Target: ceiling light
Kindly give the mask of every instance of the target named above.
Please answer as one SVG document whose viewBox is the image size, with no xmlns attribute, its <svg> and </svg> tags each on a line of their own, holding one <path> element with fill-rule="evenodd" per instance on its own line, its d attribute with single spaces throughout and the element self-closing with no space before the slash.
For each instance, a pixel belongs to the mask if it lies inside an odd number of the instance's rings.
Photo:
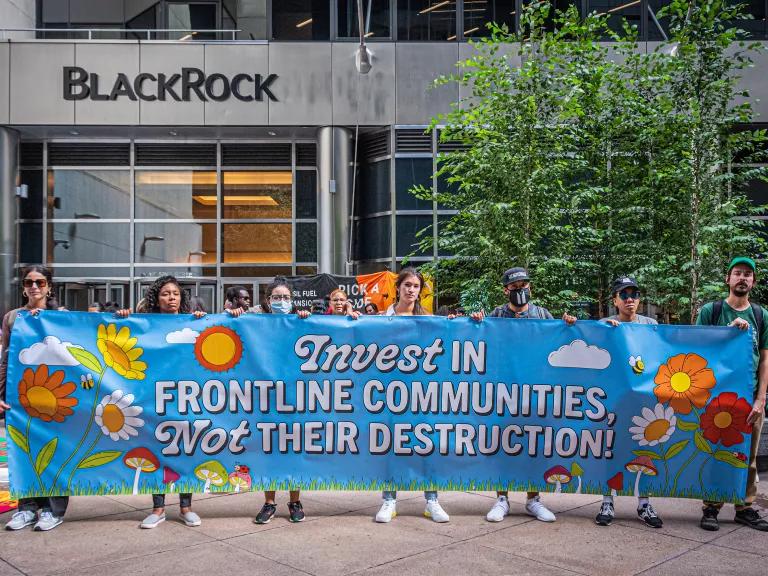
<svg viewBox="0 0 768 576">
<path fill-rule="evenodd" d="M 240 196 L 234 195 L 228 195 L 224 197 L 223 205 L 228 206 L 239 205 L 248 206 L 278 206 L 278 202 L 270 196 L 266 195 L 244 195 Z M 217 203 L 217 197 L 214 195 L 194 195 L 193 200 L 205 206 L 215 206 Z"/>
<path fill-rule="evenodd" d="M 79 131 L 75 130 L 71 130 L 70 129 L 69 134 L 73 136 L 77 136 L 81 133 Z"/>
<path fill-rule="evenodd" d="M 200 171 L 196 172 L 184 171 L 136 171 L 136 183 L 140 185 L 168 186 L 173 185 L 200 186 L 216 186 L 216 173 L 211 171 Z M 230 171 L 223 173 L 223 184 L 234 186 L 263 185 L 291 185 L 292 181 L 291 171 Z"/>
<path fill-rule="evenodd" d="M 371 37 L 375 35 L 375 32 L 371 31 L 364 35 L 365 38 Z"/>
<path fill-rule="evenodd" d="M 177 131 L 173 130 L 169 130 L 169 132 L 168 132 L 170 136 L 174 136 L 174 137 L 178 135 Z"/>
<path fill-rule="evenodd" d="M 302 21 L 297 24 L 296 23 L 296 28 L 299 29 L 304 27 L 312 23 L 313 22 L 313 18 L 309 18 L 309 19 Z"/>
<path fill-rule="evenodd" d="M 479 27 L 475 27 L 464 31 L 464 35 L 468 35 L 479 30 Z"/>
<path fill-rule="evenodd" d="M 451 3 L 450 0 L 446 0 L 433 5 L 432 5 L 425 9 L 417 13 L 420 15 L 422 15 L 430 12 L 440 7 L 447 5 Z"/>
<path fill-rule="evenodd" d="M 278 134 L 274 131 L 268 131 L 268 135 L 272 136 L 276 136 Z"/>
</svg>

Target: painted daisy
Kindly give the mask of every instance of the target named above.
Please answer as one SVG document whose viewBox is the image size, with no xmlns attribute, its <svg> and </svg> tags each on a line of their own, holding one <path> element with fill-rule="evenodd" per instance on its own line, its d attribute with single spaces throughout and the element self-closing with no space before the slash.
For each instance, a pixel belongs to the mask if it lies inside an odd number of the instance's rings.
<svg viewBox="0 0 768 576">
<path fill-rule="evenodd" d="M 138 436 L 137 428 L 144 426 L 144 420 L 137 417 L 143 411 L 143 407 L 131 405 L 134 399 L 133 394 L 126 394 L 121 390 L 117 390 L 111 394 L 105 396 L 97 406 L 94 417 L 95 422 L 101 429 L 104 435 L 109 436 L 113 441 L 128 440 L 130 436 Z"/>
<path fill-rule="evenodd" d="M 642 412 L 642 416 L 633 416 L 632 420 L 635 425 L 629 428 L 629 432 L 633 434 L 632 439 L 638 442 L 640 446 L 654 446 L 668 441 L 676 429 L 676 418 L 672 407 L 665 408 L 662 403 L 657 403 L 653 410 L 647 407 L 643 407 Z"/>
</svg>

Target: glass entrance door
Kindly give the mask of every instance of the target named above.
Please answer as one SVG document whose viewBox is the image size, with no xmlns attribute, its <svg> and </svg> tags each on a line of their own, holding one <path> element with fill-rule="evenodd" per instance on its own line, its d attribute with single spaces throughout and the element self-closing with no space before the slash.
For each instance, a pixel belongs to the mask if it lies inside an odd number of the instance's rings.
<svg viewBox="0 0 768 576">
<path fill-rule="evenodd" d="M 71 311 L 87 311 L 90 305 L 97 302 L 103 306 L 110 304 L 116 305 L 118 309 L 129 307 L 128 298 L 129 294 L 127 282 L 105 282 L 97 283 L 85 281 L 58 283 L 57 297 L 59 305 L 64 307 Z"/>
</svg>

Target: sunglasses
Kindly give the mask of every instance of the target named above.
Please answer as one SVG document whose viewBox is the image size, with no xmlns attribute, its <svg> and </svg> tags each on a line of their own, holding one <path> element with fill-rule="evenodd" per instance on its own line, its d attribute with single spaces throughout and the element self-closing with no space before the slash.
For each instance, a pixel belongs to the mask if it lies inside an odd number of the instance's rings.
<svg viewBox="0 0 768 576">
<path fill-rule="evenodd" d="M 47 279 L 31 279 L 25 278 L 23 281 L 23 286 L 26 288 L 30 288 L 34 285 L 40 288 L 44 288 L 47 287 Z"/>
<path fill-rule="evenodd" d="M 618 294 L 620 299 L 624 301 L 631 298 L 632 299 L 637 300 L 639 299 L 641 295 L 639 291 L 623 291 Z"/>
</svg>

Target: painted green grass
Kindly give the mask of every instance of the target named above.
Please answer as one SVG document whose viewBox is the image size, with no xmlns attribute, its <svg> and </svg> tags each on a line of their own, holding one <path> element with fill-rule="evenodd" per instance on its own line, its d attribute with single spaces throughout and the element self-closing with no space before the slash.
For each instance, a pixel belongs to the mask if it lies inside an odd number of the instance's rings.
<svg viewBox="0 0 768 576">
<path fill-rule="evenodd" d="M 344 480 L 308 478 L 295 478 L 291 480 L 272 478 L 256 478 L 250 491 L 274 490 L 351 491 L 370 491 L 393 490 L 422 491 L 426 490 L 449 491 L 509 491 L 513 492 L 540 491 L 544 493 L 552 493 L 555 489 L 551 486 L 525 482 L 512 482 L 500 480 L 465 480 L 460 477 L 441 482 L 407 479 L 385 482 L 373 479 L 348 479 Z M 669 490 L 650 488 L 649 495 L 655 497 L 666 497 L 740 503 L 735 492 L 703 491 L 696 489 L 678 489 L 674 495 Z M 131 495 L 133 491 L 132 484 L 121 482 L 96 484 L 92 483 L 74 485 L 70 492 L 60 492 L 61 495 L 80 496 L 105 495 Z M 171 491 L 169 484 L 141 483 L 139 487 L 139 494 L 168 493 L 203 493 L 204 482 L 177 482 Z M 580 494 L 599 495 L 609 492 L 604 483 L 583 482 Z M 13 499 L 47 496 L 52 494 L 38 490 L 12 491 L 11 495 Z M 228 484 L 221 486 L 210 486 L 210 493 L 231 493 L 235 490 Z M 577 486 L 568 484 L 560 491 L 565 494 L 574 494 Z M 632 487 L 617 493 L 622 496 L 633 496 Z"/>
</svg>

